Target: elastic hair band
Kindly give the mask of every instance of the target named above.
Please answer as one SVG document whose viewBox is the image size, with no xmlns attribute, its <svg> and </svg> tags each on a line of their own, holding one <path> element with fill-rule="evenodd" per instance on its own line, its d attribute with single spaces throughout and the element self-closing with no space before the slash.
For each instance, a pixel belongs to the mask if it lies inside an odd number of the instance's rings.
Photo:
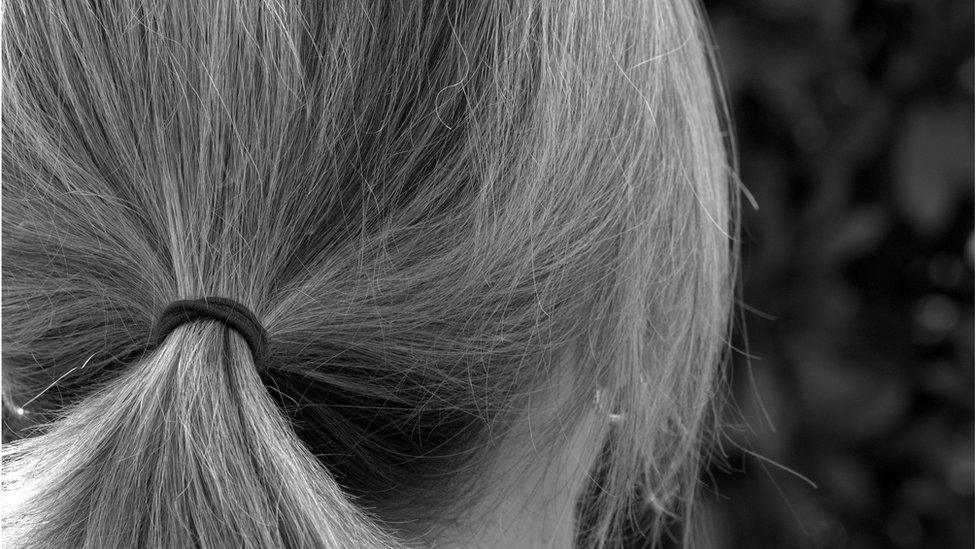
<svg viewBox="0 0 976 549">
<path fill-rule="evenodd" d="M 257 317 L 245 306 L 234 300 L 220 297 L 206 297 L 201 299 L 175 301 L 169 304 L 158 319 L 152 333 L 152 340 L 155 346 L 160 345 L 172 330 L 185 323 L 201 320 L 214 320 L 222 323 L 238 332 L 245 340 L 251 351 L 258 370 L 263 368 L 266 354 L 267 342 L 267 334 Z"/>
</svg>

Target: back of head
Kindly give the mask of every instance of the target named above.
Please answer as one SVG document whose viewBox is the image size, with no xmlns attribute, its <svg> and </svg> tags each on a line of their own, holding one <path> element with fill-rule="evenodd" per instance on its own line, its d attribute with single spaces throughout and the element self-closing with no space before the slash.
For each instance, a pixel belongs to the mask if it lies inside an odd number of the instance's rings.
<svg viewBox="0 0 976 549">
<path fill-rule="evenodd" d="M 11 0 L 3 21 L 3 405 L 5 447 L 2 521 L 12 547 L 392 547 L 439 543 L 493 504 L 486 495 L 513 492 L 525 472 L 499 465 L 527 432 L 541 464 L 582 440 L 601 485 L 579 495 L 576 539 L 582 546 L 617 544 L 636 501 L 653 502 L 661 519 L 687 512 L 726 327 L 730 289 L 729 180 L 701 15 L 687 2 L 318 2 L 65 2 Z M 174 300 L 224 295 L 248 306 L 268 332 L 267 356 L 257 364 L 241 334 L 216 321 L 185 322 L 157 345 L 150 338 L 159 312 Z M 593 395 L 620 420 L 582 424 L 598 408 Z"/>
</svg>

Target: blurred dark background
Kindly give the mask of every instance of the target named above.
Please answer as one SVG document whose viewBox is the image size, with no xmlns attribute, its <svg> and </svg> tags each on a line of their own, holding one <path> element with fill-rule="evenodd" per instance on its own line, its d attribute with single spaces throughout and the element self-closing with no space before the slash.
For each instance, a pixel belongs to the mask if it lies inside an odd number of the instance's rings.
<svg viewBox="0 0 976 549">
<path fill-rule="evenodd" d="M 969 548 L 974 546 L 973 141 L 973 0 L 716 0 L 705 2 L 727 81 L 738 147 L 741 179 L 759 206 L 743 205 L 742 311 L 730 379 L 736 405 L 729 410 L 724 463 L 717 461 L 703 478 L 705 521 L 709 547 Z"/>
</svg>

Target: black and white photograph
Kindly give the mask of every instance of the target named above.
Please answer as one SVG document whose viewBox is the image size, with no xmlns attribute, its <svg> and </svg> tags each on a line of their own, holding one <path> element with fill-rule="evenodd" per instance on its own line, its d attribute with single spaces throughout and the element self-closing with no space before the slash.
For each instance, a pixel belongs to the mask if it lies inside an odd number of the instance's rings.
<svg viewBox="0 0 976 549">
<path fill-rule="evenodd" d="M 974 2 L 966 0 L 0 0 L 0 206 L 0 410 L 0 547 L 15 549 L 834 549 L 969 549 L 975 545 L 974 377 Z"/>
</svg>

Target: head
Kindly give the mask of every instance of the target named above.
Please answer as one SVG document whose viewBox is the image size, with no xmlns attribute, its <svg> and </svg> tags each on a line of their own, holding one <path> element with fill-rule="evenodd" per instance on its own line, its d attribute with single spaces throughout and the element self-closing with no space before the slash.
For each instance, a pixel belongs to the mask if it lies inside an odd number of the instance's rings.
<svg viewBox="0 0 976 549">
<path fill-rule="evenodd" d="M 13 0 L 6 6 L 3 25 L 3 300 L 4 528 L 12 545 L 110 547 L 163 546 L 489 547 L 618 545 L 643 506 L 655 510 L 643 533 L 653 539 L 667 520 L 688 515 L 699 457 L 712 426 L 730 302 L 733 201 L 718 99 L 702 17 L 692 1 L 618 2 L 275 2 L 123 0 L 115 4 Z M 213 320 L 185 323 L 151 346 L 154 323 L 169 302 L 204 296 L 227 296 L 251 308 L 269 335 L 260 370 L 241 334 Z"/>
</svg>

